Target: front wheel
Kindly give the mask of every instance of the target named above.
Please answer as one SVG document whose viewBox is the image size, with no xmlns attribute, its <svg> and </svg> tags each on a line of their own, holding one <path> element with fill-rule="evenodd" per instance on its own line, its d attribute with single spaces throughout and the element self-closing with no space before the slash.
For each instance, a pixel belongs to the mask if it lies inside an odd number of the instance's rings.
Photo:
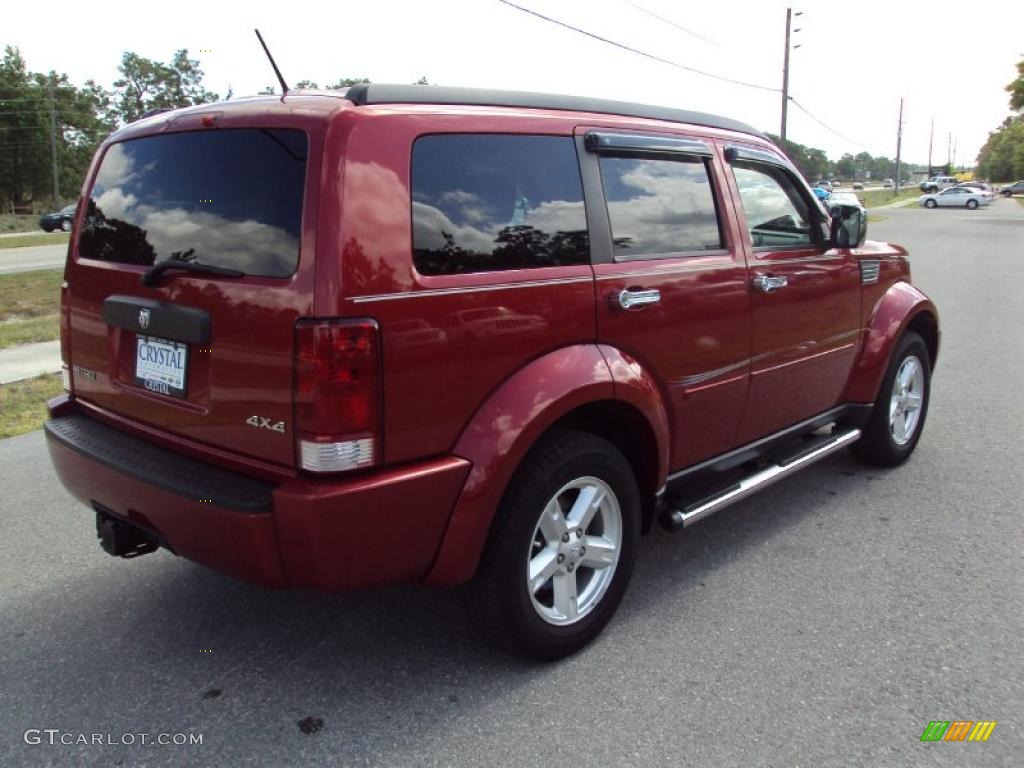
<svg viewBox="0 0 1024 768">
<path fill-rule="evenodd" d="M 851 452 L 863 462 L 877 466 L 892 467 L 903 463 L 913 452 L 921 435 L 929 406 L 931 369 L 929 352 L 922 338 L 914 332 L 907 332 L 895 349 L 877 398 L 860 439 L 851 446 Z"/>
<path fill-rule="evenodd" d="M 972 199 L 967 201 L 966 206 L 968 209 L 973 210 L 978 208 L 978 201 Z"/>
<path fill-rule="evenodd" d="M 633 566 L 640 527 L 640 494 L 630 465 L 620 451 L 604 439 L 585 432 L 557 430 L 544 437 L 524 459 L 499 506 L 477 574 L 466 593 L 476 626 L 493 642 L 511 653 L 551 661 L 572 654 L 590 642 L 611 619 L 626 590 Z"/>
<path fill-rule="evenodd" d="M 925 206 L 930 209 L 933 209 L 937 207 L 937 203 L 934 199 L 930 199 L 925 201 Z"/>
<path fill-rule="evenodd" d="M 70 232 L 72 228 L 72 223 L 70 219 L 65 219 L 61 221 L 60 227 L 62 231 L 66 232 Z"/>
</svg>

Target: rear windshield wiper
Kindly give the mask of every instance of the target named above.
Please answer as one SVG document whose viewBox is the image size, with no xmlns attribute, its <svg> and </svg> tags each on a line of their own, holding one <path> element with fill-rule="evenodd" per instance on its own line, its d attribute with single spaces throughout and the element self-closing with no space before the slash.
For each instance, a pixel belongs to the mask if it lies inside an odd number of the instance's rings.
<svg viewBox="0 0 1024 768">
<path fill-rule="evenodd" d="M 174 259 L 166 259 L 149 268 L 142 276 L 141 281 L 144 286 L 151 287 L 155 285 L 162 274 L 167 271 L 176 270 L 194 273 L 208 274 L 231 278 L 240 278 L 246 274 L 239 270 L 194 262 Z"/>
</svg>

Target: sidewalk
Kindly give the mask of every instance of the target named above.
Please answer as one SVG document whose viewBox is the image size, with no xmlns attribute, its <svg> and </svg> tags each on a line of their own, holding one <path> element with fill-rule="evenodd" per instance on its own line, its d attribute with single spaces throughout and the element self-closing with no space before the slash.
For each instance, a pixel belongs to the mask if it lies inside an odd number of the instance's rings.
<svg viewBox="0 0 1024 768">
<path fill-rule="evenodd" d="M 31 378 L 42 374 L 59 372 L 61 368 L 60 345 L 59 341 L 46 342 L 22 345 L 0 350 L 0 384 Z"/>
</svg>

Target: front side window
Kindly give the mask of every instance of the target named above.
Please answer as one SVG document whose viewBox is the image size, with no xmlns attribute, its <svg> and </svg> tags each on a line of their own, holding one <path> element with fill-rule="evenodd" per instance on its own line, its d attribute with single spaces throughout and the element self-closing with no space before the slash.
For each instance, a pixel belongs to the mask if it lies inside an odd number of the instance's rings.
<svg viewBox="0 0 1024 768">
<path fill-rule="evenodd" d="M 149 266 L 168 258 L 240 270 L 250 276 L 289 277 L 297 267 L 308 139 L 302 130 L 251 128 L 172 133 L 115 143 L 106 151 L 88 199 L 79 245 L 80 256 L 104 261 Z"/>
<path fill-rule="evenodd" d="M 753 247 L 805 247 L 815 244 L 812 229 L 814 219 L 808 203 L 800 193 L 793 178 L 783 169 L 772 165 L 735 161 L 732 164 Z"/>
<path fill-rule="evenodd" d="M 626 257 L 721 250 L 724 246 L 706 161 L 696 158 L 654 159 L 625 156 L 602 156 L 600 160 L 601 175 L 612 232 L 614 252 L 617 257 Z"/>
<path fill-rule="evenodd" d="M 583 264 L 589 262 L 589 246 L 580 172 L 572 137 L 508 135 L 448 134 L 423 136 L 413 146 L 411 175 L 414 264 L 422 275 L 454 274 Z"/>
</svg>

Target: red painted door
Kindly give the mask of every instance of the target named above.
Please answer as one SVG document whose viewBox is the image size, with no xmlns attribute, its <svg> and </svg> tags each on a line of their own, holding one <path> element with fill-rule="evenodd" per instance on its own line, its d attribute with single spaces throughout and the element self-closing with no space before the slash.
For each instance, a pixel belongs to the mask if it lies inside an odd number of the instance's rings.
<svg viewBox="0 0 1024 768">
<path fill-rule="evenodd" d="M 761 150 L 751 151 L 733 147 L 725 150 L 731 169 L 729 181 L 740 203 L 741 222 L 746 228 L 753 324 L 750 389 L 738 440 L 742 444 L 780 430 L 837 406 L 857 353 L 860 327 L 860 268 L 848 249 L 828 249 L 823 228 L 825 217 L 806 185 L 781 159 Z"/>
<path fill-rule="evenodd" d="M 655 376 L 667 409 L 673 437 L 669 468 L 681 469 L 732 448 L 747 392 L 750 349 L 750 296 L 746 266 L 734 222 L 720 162 L 712 141 L 701 137 L 577 128 L 586 194 L 596 286 L 599 342 L 616 348 Z"/>
</svg>

